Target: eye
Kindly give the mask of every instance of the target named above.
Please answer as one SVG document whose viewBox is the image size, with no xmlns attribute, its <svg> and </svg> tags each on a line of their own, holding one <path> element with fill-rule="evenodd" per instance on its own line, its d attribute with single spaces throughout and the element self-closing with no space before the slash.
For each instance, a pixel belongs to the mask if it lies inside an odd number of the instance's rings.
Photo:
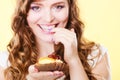
<svg viewBox="0 0 120 80">
<path fill-rule="evenodd" d="M 55 5 L 53 9 L 58 12 L 59 11 L 61 11 L 65 6 L 66 5 L 58 4 L 60 5 Z"/>
<path fill-rule="evenodd" d="M 36 12 L 40 11 L 40 7 L 38 6 L 31 6 L 31 9 Z"/>
<path fill-rule="evenodd" d="M 64 5 L 58 5 L 57 4 L 56 9 L 60 9 L 64 8 Z"/>
</svg>

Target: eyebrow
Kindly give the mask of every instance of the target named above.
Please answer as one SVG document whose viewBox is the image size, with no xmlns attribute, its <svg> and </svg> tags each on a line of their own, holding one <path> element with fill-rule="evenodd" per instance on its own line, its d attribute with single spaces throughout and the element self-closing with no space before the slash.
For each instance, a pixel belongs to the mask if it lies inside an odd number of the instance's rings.
<svg viewBox="0 0 120 80">
<path fill-rule="evenodd" d="M 56 2 L 52 4 L 52 6 L 55 5 L 61 4 L 65 4 L 65 2 L 59 1 L 61 2 Z M 39 5 L 43 5 L 39 2 L 32 2 L 31 4 Z"/>
<path fill-rule="evenodd" d="M 33 2 L 30 4 L 40 5 L 42 5 L 38 2 Z"/>
<path fill-rule="evenodd" d="M 65 2 L 57 2 L 53 4 L 52 5 L 62 4 L 65 4 Z"/>
</svg>

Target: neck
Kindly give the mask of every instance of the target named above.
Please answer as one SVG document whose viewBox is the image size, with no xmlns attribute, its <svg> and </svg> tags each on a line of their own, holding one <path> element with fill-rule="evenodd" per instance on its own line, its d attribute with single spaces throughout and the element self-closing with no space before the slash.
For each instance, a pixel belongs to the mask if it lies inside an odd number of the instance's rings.
<svg viewBox="0 0 120 80">
<path fill-rule="evenodd" d="M 40 40 L 41 41 L 37 41 L 38 43 L 39 55 L 39 57 L 43 57 L 47 56 L 52 53 L 54 52 L 54 44 L 52 42 L 48 42 Z"/>
</svg>

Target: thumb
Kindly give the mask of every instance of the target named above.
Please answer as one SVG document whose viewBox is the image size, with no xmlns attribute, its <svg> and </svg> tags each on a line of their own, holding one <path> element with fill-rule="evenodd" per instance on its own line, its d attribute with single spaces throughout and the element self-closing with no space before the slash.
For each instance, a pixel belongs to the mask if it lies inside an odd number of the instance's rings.
<svg viewBox="0 0 120 80">
<path fill-rule="evenodd" d="M 29 74 L 30 73 L 34 73 L 39 71 L 33 66 L 35 65 L 30 65 L 28 69 Z"/>
</svg>

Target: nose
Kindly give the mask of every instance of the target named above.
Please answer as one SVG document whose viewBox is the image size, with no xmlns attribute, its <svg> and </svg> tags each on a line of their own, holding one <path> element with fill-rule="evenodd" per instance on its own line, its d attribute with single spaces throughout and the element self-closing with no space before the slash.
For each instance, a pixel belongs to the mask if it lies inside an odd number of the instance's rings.
<svg viewBox="0 0 120 80">
<path fill-rule="evenodd" d="M 53 21 L 54 20 L 54 16 L 51 10 L 47 10 L 44 14 L 44 18 L 45 22 L 49 22 L 49 23 Z"/>
</svg>

